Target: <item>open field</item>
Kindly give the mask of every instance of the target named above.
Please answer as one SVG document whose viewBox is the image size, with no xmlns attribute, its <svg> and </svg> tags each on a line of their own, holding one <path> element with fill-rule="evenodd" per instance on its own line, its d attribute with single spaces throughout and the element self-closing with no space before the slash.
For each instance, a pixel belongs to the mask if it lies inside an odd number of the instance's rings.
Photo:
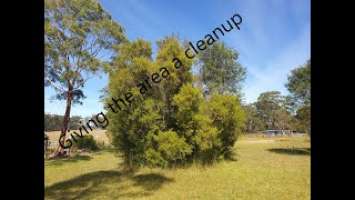
<svg viewBox="0 0 355 200">
<path fill-rule="evenodd" d="M 90 131 L 90 133 L 98 143 L 102 143 L 109 144 L 109 142 L 108 138 L 106 134 L 106 130 L 94 129 L 96 130 Z M 52 147 L 52 148 L 57 146 L 58 144 L 59 137 L 60 135 L 60 131 L 51 131 L 47 132 L 44 132 L 48 135 L 49 141 L 53 144 Z M 73 130 L 69 133 L 75 132 L 75 130 Z M 86 135 L 85 131 L 83 134 L 83 136 L 85 132 L 85 136 Z M 80 132 L 78 131 L 77 131 L 78 133 Z"/>
<path fill-rule="evenodd" d="M 284 200 L 299 200 L 310 199 L 310 143 L 307 137 L 273 137 L 269 138 L 244 136 L 235 144 L 236 156 L 236 161 L 224 161 L 209 167 L 194 165 L 186 168 L 170 169 L 155 169 L 143 168 L 134 174 L 123 172 L 120 164 L 122 160 L 111 151 L 104 151 L 62 160 L 51 160 L 45 162 L 45 181 L 46 199 L 96 199 L 100 200 L 111 199 L 201 199 L 243 199 L 273 200 L 277 199 Z"/>
</svg>

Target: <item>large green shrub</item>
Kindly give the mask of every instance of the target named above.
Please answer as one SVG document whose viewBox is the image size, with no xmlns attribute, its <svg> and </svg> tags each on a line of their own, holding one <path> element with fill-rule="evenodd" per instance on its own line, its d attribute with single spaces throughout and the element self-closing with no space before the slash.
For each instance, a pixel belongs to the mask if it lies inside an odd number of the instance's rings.
<svg viewBox="0 0 355 200">
<path fill-rule="evenodd" d="M 236 95 L 227 95 L 211 94 L 207 97 L 203 96 L 201 89 L 193 86 L 191 69 L 192 61 L 184 56 L 184 49 L 175 37 L 168 37 L 158 43 L 158 50 L 155 62 L 151 57 L 150 44 L 141 40 L 122 45 L 120 49 L 120 57 L 115 60 L 114 67 L 110 72 L 110 80 L 106 102 L 112 104 L 112 98 L 122 98 L 129 91 L 133 96 L 134 100 L 128 108 L 121 104 L 122 109 L 114 112 L 108 108 L 108 116 L 110 123 L 108 129 L 111 135 L 112 143 L 120 152 L 123 156 L 125 164 L 130 168 L 138 166 L 158 166 L 163 167 L 190 162 L 196 160 L 207 162 L 212 162 L 227 156 L 231 151 L 235 142 L 240 134 L 245 122 L 245 116 L 240 105 L 240 101 Z M 159 72 L 162 66 L 166 67 L 170 73 L 165 79 L 160 75 L 161 82 L 153 84 L 149 78 L 153 73 Z M 173 58 L 180 58 L 181 66 L 178 70 L 174 65 Z M 142 87 L 136 86 L 144 81 L 150 81 L 151 86 Z"/>
<path fill-rule="evenodd" d="M 93 136 L 91 135 L 87 135 L 83 136 L 84 137 L 78 139 L 76 143 L 74 143 L 74 146 L 79 149 L 91 150 L 94 151 L 99 149 L 97 144 Z"/>
<path fill-rule="evenodd" d="M 234 96 L 230 95 L 224 95 L 214 94 L 202 107 L 202 112 L 208 116 L 212 121 L 213 127 L 216 127 L 219 133 L 219 137 L 221 141 L 221 145 L 220 152 L 225 158 L 231 155 L 232 149 L 237 139 L 241 134 L 244 128 L 246 120 L 246 116 L 244 111 L 241 106 L 238 98 Z"/>
<path fill-rule="evenodd" d="M 154 139 L 155 139 L 157 146 L 157 152 L 159 153 L 162 158 L 163 162 L 161 162 L 160 166 L 165 166 L 169 163 L 175 162 L 178 161 L 183 161 L 186 157 L 187 155 L 191 154 L 192 150 L 191 151 L 191 146 L 185 142 L 185 138 L 181 137 L 178 136 L 176 132 L 172 131 L 159 131 L 157 135 L 156 135 Z"/>
</svg>

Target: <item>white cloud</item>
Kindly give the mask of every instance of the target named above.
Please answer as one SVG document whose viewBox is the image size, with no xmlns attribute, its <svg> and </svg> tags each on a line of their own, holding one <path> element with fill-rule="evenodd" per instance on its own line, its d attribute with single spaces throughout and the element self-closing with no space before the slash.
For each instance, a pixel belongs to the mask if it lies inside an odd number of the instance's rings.
<svg viewBox="0 0 355 200">
<path fill-rule="evenodd" d="M 304 27 L 304 28 L 301 34 L 282 50 L 280 54 L 274 58 L 270 59 L 264 66 L 247 66 L 248 74 L 248 78 L 244 89 L 246 101 L 249 103 L 255 101 L 259 95 L 261 93 L 266 91 L 277 90 L 285 94 L 288 92 L 284 86 L 287 80 L 287 76 L 291 70 L 305 63 L 310 57 L 310 33 L 309 24 Z"/>
</svg>

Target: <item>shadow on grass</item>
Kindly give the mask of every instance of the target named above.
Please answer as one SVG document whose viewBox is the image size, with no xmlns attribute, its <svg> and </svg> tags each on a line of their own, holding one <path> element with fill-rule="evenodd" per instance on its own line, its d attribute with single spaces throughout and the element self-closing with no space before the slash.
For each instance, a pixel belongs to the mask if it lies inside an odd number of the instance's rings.
<svg viewBox="0 0 355 200">
<path fill-rule="evenodd" d="M 165 183 L 174 181 L 173 179 L 165 177 L 160 174 L 152 173 L 147 174 L 139 175 L 132 177 L 132 180 L 136 183 L 133 185 L 142 187 L 144 190 L 149 191 L 153 191 L 158 189 Z"/>
<path fill-rule="evenodd" d="M 292 155 L 310 155 L 310 148 L 271 148 L 273 149 L 269 149 L 267 150 L 275 153 L 276 153 Z"/>
<path fill-rule="evenodd" d="M 82 175 L 62 182 L 56 183 L 45 188 L 46 198 L 59 200 L 76 199 L 94 199 L 98 198 L 102 195 L 108 195 L 114 199 L 117 199 L 121 197 L 131 197 L 129 198 L 151 195 L 156 190 L 162 187 L 165 183 L 174 181 L 160 174 L 154 173 L 135 175 L 132 173 L 124 173 L 120 171 L 112 170 L 106 171 L 98 171 Z M 127 192 L 127 187 L 138 187 L 133 190 L 131 189 Z M 133 185 L 128 185 L 126 184 L 133 180 Z"/>
<path fill-rule="evenodd" d="M 76 155 L 76 156 L 65 158 L 60 158 L 49 160 L 48 161 L 46 164 L 46 165 L 50 165 L 55 166 L 62 165 L 68 163 L 74 163 L 80 161 L 88 161 L 92 159 L 92 157 L 87 155 Z"/>
</svg>

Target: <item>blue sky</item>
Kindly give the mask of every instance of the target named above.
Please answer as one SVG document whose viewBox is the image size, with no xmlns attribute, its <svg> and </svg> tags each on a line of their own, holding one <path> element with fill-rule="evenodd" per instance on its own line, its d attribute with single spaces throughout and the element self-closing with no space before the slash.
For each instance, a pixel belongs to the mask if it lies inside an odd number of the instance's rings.
<svg viewBox="0 0 355 200">
<path fill-rule="evenodd" d="M 155 52 L 156 48 L 156 41 L 173 33 L 178 35 L 180 39 L 192 41 L 193 43 L 201 39 L 236 13 L 241 14 L 243 21 L 239 30 L 234 29 L 220 39 L 240 53 L 239 61 L 247 70 L 247 78 L 243 85 L 244 101 L 248 103 L 255 101 L 261 92 L 275 90 L 279 91 L 284 95 L 288 94 L 284 85 L 291 70 L 305 63 L 310 57 L 310 0 L 304 0 L 219 0 L 188 1 L 184 0 L 175 1 L 153 0 L 100 0 L 101 4 L 113 17 L 119 23 L 124 27 L 128 39 L 133 40 L 141 37 L 151 42 Z M 108 83 L 107 77 L 104 73 L 101 77 L 94 77 L 87 82 L 84 92 L 87 97 L 82 105 L 76 105 L 72 107 L 72 115 L 89 116 L 103 111 L 103 104 L 99 102 L 100 90 Z M 54 94 L 52 88 L 45 88 L 45 112 L 64 115 L 65 101 L 52 101 L 48 100 Z"/>
</svg>

